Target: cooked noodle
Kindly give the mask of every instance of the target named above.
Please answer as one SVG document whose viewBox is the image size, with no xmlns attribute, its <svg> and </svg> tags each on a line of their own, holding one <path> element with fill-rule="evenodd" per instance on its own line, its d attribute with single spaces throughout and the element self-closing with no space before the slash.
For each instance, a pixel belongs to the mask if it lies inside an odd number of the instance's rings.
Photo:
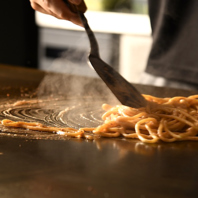
<svg viewBox="0 0 198 198">
<path fill-rule="evenodd" d="M 18 127 L 33 130 L 52 132 L 60 133 L 72 137 L 84 137 L 90 139 L 92 136 L 85 134 L 85 131 L 89 131 L 92 134 L 104 137 L 117 137 L 122 136 L 126 138 L 131 138 L 138 139 L 146 143 L 155 143 L 159 141 L 170 142 L 188 140 L 198 140 L 198 95 L 195 95 L 187 97 L 159 98 L 148 95 L 144 95 L 149 104 L 145 107 L 139 108 L 133 108 L 121 105 L 113 107 L 104 103 L 103 108 L 106 112 L 102 116 L 104 123 L 96 128 L 82 128 L 78 130 L 71 128 L 63 128 L 51 127 L 45 126 L 39 123 L 15 122 L 5 119 L 1 121 L 2 125 L 9 127 Z"/>
</svg>

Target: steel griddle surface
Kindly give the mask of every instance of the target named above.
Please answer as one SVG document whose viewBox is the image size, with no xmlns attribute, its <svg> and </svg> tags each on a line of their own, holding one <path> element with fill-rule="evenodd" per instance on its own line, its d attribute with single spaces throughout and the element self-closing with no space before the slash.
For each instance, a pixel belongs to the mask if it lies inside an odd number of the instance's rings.
<svg viewBox="0 0 198 198">
<path fill-rule="evenodd" d="M 0 198 L 36 197 L 40 198 L 47 197 L 56 198 L 68 197 L 77 198 L 81 197 L 112 198 L 129 197 L 146 198 L 177 197 L 181 198 L 188 197 L 197 197 L 198 175 L 198 142 L 185 142 L 149 144 L 145 144 L 135 140 L 99 138 L 94 141 L 88 141 L 84 139 L 70 138 L 62 139 L 40 138 L 36 139 L 23 136 L 4 135 L 0 132 Z M 45 77 L 44 73 L 27 69 L 4 66 L 0 66 L 1 71 L 1 76 L 0 80 L 2 85 L 0 97 L 3 104 L 23 99 L 33 100 L 37 99 L 38 91 L 37 89 Z M 37 114 L 37 110 L 41 112 L 41 121 L 62 124 L 59 119 L 54 120 L 55 116 L 43 118 L 50 110 L 54 115 L 67 103 L 62 103 L 61 97 L 56 97 L 60 99 L 54 107 L 48 108 L 44 104 L 40 111 L 34 103 L 28 111 L 28 106 L 17 114 L 18 118 L 24 114 L 31 115 L 30 119 Z M 158 96 L 190 95 L 195 93 L 180 90 L 164 89 L 160 89 L 152 87 L 139 86 L 141 92 Z M 102 113 L 100 107 L 101 99 L 86 103 L 90 98 L 84 103 L 80 103 L 79 114 L 83 108 L 87 107 L 89 113 L 91 104 L 95 103 L 95 109 L 92 109 L 93 115 L 91 119 L 96 117 L 95 122 L 101 122 L 94 112 Z M 83 120 L 84 118 L 79 116 L 78 118 L 70 116 L 71 120 L 70 124 L 79 124 L 75 119 Z M 84 124 L 90 124 L 90 121 L 85 119 Z M 42 100 L 46 99 L 46 95 L 38 93 L 42 95 Z M 54 96 L 50 103 L 53 103 L 56 99 Z M 96 95 L 96 91 L 101 91 L 94 89 L 94 98 Z M 18 111 L 16 106 L 12 113 Z M 70 115 L 74 115 L 71 108 Z M 80 95 L 76 94 L 77 97 L 84 93 L 81 92 Z M 66 114 L 64 120 L 69 116 Z M 65 79 L 71 79 L 66 76 Z"/>
<path fill-rule="evenodd" d="M 0 120 L 7 119 L 14 121 L 37 122 L 47 126 L 63 128 L 65 127 L 69 127 L 77 129 L 85 127 L 96 127 L 103 123 L 101 117 L 104 112 L 101 107 L 103 103 L 103 99 L 97 98 L 96 97 L 94 101 L 92 97 L 81 97 L 81 103 L 74 97 L 69 97 L 65 98 L 63 97 L 61 98 L 32 99 L 26 99 L 17 101 L 13 100 L 4 102 L 5 103 L 0 104 Z M 58 139 L 65 139 L 66 137 L 60 135 L 44 132 L 35 131 L 17 128 L 9 128 L 0 124 L 1 136 L 12 136 L 25 137 L 33 139 Z"/>
</svg>

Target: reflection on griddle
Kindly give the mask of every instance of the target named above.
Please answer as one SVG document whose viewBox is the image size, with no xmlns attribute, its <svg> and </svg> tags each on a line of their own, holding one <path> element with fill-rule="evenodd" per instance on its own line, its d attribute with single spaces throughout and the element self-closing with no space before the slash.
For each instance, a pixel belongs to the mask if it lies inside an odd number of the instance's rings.
<svg viewBox="0 0 198 198">
<path fill-rule="evenodd" d="M 140 141 L 139 140 L 119 138 L 110 139 L 106 138 L 100 138 L 96 140 L 95 141 L 96 145 L 99 150 L 103 150 L 105 146 L 106 147 L 111 147 L 118 152 L 120 158 L 124 158 L 124 157 L 132 152 L 141 155 L 149 157 L 151 157 L 158 154 L 166 152 L 177 152 L 177 151 L 181 152 L 185 151 L 186 152 L 192 151 L 198 149 L 198 145 L 197 142 L 183 142 L 171 143 L 167 144 L 162 142 L 154 144 L 147 144 Z"/>
</svg>

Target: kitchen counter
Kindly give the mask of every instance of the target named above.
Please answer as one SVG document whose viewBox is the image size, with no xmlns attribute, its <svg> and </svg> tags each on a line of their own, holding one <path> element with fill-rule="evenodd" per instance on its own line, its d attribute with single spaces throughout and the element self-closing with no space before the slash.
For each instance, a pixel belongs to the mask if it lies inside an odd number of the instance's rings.
<svg viewBox="0 0 198 198">
<path fill-rule="evenodd" d="M 100 198 L 118 198 L 122 197 L 145 198 L 174 198 L 197 197 L 198 189 L 198 173 L 197 169 L 198 165 L 198 142 L 187 142 L 145 144 L 137 140 L 128 140 L 120 138 L 101 138 L 94 141 L 89 141 L 84 139 L 70 138 L 64 140 L 42 139 L 29 138 L 29 137 L 6 136 L 0 135 L 0 198 L 36 198 L 44 198 L 42 197 L 55 198 L 69 197 L 76 198 L 87 198 L 91 197 Z M 52 75 L 40 71 L 12 66 L 0 65 L 0 80 L 1 84 L 0 93 L 0 97 L 2 101 L 8 101 L 13 99 L 36 98 L 38 93 L 38 89 L 46 79 L 46 75 Z M 194 94 L 196 92 L 164 88 L 158 88 L 149 86 L 135 85 L 142 93 L 165 96 L 184 95 Z M 73 78 L 63 74 L 56 74 L 67 82 Z M 103 87 L 99 79 L 83 79 L 87 83 L 98 81 L 97 83 Z M 60 90 L 59 94 L 67 94 Z"/>
</svg>

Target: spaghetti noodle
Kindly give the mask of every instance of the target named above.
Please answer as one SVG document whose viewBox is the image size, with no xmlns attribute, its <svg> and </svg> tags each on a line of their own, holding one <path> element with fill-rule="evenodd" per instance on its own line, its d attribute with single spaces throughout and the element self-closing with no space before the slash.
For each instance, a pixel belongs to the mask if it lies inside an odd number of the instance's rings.
<svg viewBox="0 0 198 198">
<path fill-rule="evenodd" d="M 60 133 L 67 136 L 74 137 L 84 137 L 90 139 L 92 138 L 91 134 L 92 135 L 96 135 L 104 137 L 117 137 L 122 136 L 126 138 L 131 138 L 138 139 L 146 143 L 155 143 L 159 141 L 170 142 L 188 140 L 198 140 L 198 95 L 195 95 L 187 97 L 159 98 L 152 96 L 148 95 L 144 95 L 145 99 L 148 101 L 148 105 L 146 107 L 138 108 L 133 108 L 121 105 L 113 107 L 104 103 L 103 108 L 106 112 L 102 116 L 104 123 L 96 128 L 82 128 L 78 130 L 71 128 L 63 128 L 51 127 L 45 126 L 39 123 L 16 122 L 9 120 L 5 119 L 1 121 L 2 125 L 9 127 L 15 127 L 24 128 L 34 130 L 52 132 Z M 87 135 L 85 132 L 89 132 L 91 135 Z"/>
</svg>

